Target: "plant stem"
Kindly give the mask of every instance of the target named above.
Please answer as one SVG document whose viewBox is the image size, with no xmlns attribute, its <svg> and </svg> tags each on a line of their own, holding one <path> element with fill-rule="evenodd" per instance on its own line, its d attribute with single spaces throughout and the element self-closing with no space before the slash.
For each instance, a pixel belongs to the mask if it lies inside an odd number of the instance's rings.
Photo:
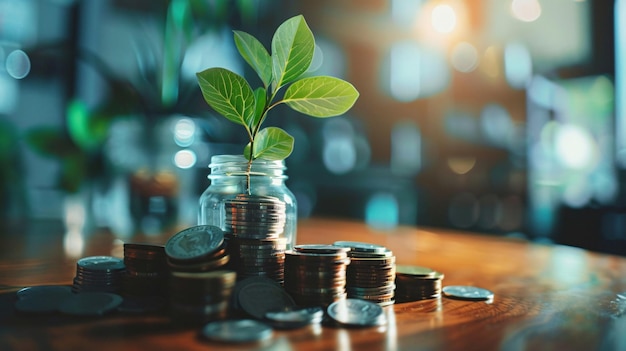
<svg viewBox="0 0 626 351">
<path fill-rule="evenodd" d="M 250 145 L 250 154 L 248 155 L 248 159 L 246 173 L 246 191 L 248 195 L 251 195 L 251 169 L 253 160 L 253 156 L 254 138 L 251 138 Z"/>
</svg>

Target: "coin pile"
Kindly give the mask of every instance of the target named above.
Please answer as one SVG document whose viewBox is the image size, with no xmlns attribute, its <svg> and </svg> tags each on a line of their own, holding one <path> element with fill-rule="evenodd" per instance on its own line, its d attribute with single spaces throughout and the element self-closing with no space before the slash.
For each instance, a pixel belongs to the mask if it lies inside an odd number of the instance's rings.
<svg viewBox="0 0 626 351">
<path fill-rule="evenodd" d="M 429 299 L 440 298 L 442 290 L 442 282 L 444 274 L 426 267 L 414 266 L 396 265 L 396 300 L 398 303 L 422 300 Z"/>
<path fill-rule="evenodd" d="M 123 247 L 124 249 L 124 263 L 126 267 L 126 272 L 123 287 L 123 291 L 124 295 L 135 296 L 152 296 L 164 294 L 168 276 L 168 268 L 166 262 L 165 248 L 161 245 L 146 244 L 138 243 L 125 243 Z"/>
<path fill-rule="evenodd" d="M 107 256 L 91 256 L 82 258 L 77 261 L 75 278 L 73 280 L 72 291 L 76 293 L 87 292 L 94 292 L 117 293 L 121 291 L 126 268 L 123 259 Z"/>
<path fill-rule="evenodd" d="M 223 231 L 219 227 L 208 225 L 199 225 L 187 228 L 175 234 L 169 238 L 165 245 L 166 262 L 171 271 L 180 272 L 204 272 L 223 268 L 228 262 L 230 257 L 226 249 Z"/>
<path fill-rule="evenodd" d="M 286 251 L 284 287 L 299 306 L 321 306 L 325 307 L 334 302 L 346 298 L 346 271 L 350 260 L 348 256 L 349 248 L 330 245 L 296 245 L 293 250 Z"/>
<path fill-rule="evenodd" d="M 236 272 L 228 270 L 217 270 L 205 272 L 172 272 L 169 282 L 170 315 L 175 320 L 186 324 L 193 323 L 202 323 L 223 318 L 227 315 L 229 302 L 236 280 Z"/>
<path fill-rule="evenodd" d="M 224 220 L 225 240 L 226 238 L 229 253 L 232 257 L 230 267 L 237 271 L 238 279 L 257 276 L 262 276 L 270 278 L 280 283 L 283 283 L 286 240 L 283 235 L 286 218 L 286 204 L 276 197 L 244 194 L 239 194 L 235 198 L 224 201 L 225 216 Z"/>
<path fill-rule="evenodd" d="M 236 272 L 224 269 L 230 257 L 226 249 L 223 231 L 219 227 L 208 225 L 198 225 L 183 230 L 170 237 L 165 245 L 166 261 L 170 271 L 169 284 L 169 294 L 170 314 L 173 319 L 185 323 L 199 323 L 224 317 L 227 312 L 229 300 L 236 280 Z"/>
<path fill-rule="evenodd" d="M 394 303 L 396 271 L 395 264 L 395 257 L 392 251 L 383 246 L 368 243 L 349 241 L 336 241 L 334 245 L 351 249 L 347 255 L 350 259 L 350 263 L 347 268 L 347 277 L 346 281 L 347 293 L 348 298 L 367 300 L 385 307 Z"/>
</svg>

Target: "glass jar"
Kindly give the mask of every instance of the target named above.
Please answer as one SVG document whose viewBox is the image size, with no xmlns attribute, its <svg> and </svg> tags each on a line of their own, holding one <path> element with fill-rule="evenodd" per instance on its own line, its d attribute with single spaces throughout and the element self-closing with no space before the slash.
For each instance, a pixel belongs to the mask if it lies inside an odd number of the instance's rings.
<svg viewBox="0 0 626 351">
<path fill-rule="evenodd" d="M 296 242 L 297 220 L 297 205 L 295 197 L 285 184 L 287 177 L 284 173 L 286 169 L 283 161 L 271 161 L 260 159 L 254 160 L 248 173 L 248 160 L 242 155 L 216 155 L 211 158 L 209 179 L 211 184 L 200 197 L 198 225 L 216 225 L 229 234 L 236 227 L 255 228 L 255 219 L 261 222 L 257 226 L 265 228 L 271 227 L 271 231 L 282 237 L 286 237 L 286 249 L 292 249 Z M 256 231 L 254 238 L 263 239 L 262 234 Z M 234 207 L 239 209 L 237 215 L 229 211 Z M 253 203 L 246 205 L 247 199 L 255 199 Z M 235 216 L 241 225 L 234 222 Z M 268 218 L 274 222 L 268 224 Z"/>
</svg>

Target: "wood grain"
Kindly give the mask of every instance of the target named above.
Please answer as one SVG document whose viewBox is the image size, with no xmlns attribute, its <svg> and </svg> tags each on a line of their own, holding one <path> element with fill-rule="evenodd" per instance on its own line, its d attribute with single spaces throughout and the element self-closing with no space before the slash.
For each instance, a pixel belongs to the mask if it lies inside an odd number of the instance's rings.
<svg viewBox="0 0 626 351">
<path fill-rule="evenodd" d="M 352 329 L 318 326 L 291 331 L 276 331 L 272 339 L 262 344 L 231 345 L 211 343 L 201 339 L 197 328 L 175 326 L 167 317 L 157 315 L 139 316 L 114 314 L 100 318 L 68 318 L 64 316 L 48 315 L 35 318 L 18 314 L 12 310 L 15 290 L 24 286 L 48 284 L 70 284 L 75 272 L 75 264 L 78 257 L 93 255 L 114 255 L 121 257 L 123 241 L 107 232 L 97 232 L 85 237 L 82 250 L 65 250 L 63 228 L 46 225 L 35 226 L 23 232 L 1 233 L 0 242 L 0 350 L 251 350 L 586 350 L 626 350 L 626 301 L 617 295 L 626 291 L 626 258 L 595 253 L 571 247 L 533 244 L 521 240 L 428 228 L 399 227 L 392 230 L 375 230 L 360 222 L 326 219 L 300 220 L 297 243 L 327 244 L 340 240 L 362 241 L 384 245 L 393 251 L 399 264 L 427 266 L 445 274 L 444 285 L 474 285 L 494 291 L 495 297 L 492 303 L 464 301 L 445 298 L 397 304 L 386 309 L 389 325 L 376 328 Z M 132 241 L 164 242 L 172 233 L 165 233 L 159 237 L 133 238 Z"/>
</svg>

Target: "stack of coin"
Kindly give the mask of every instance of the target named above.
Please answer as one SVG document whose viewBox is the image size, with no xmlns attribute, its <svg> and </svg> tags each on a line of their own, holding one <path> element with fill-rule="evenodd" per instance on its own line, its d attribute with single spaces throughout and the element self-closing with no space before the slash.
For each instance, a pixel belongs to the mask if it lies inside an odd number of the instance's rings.
<svg viewBox="0 0 626 351">
<path fill-rule="evenodd" d="M 395 257 L 391 251 L 383 246 L 368 243 L 349 241 L 336 241 L 334 245 L 350 249 L 348 256 L 350 259 L 350 263 L 347 269 L 347 277 L 346 281 L 348 298 L 352 298 L 366 300 L 384 306 L 390 305 L 394 303 L 395 280 L 396 276 L 395 267 Z"/>
<path fill-rule="evenodd" d="M 284 280 L 284 267 L 286 244 L 287 241 L 285 237 L 261 239 L 249 239 L 236 237 L 226 234 L 225 236 L 227 249 L 231 258 L 229 265 L 230 268 L 236 271 L 240 280 L 250 277 L 266 277 L 282 284 Z"/>
<path fill-rule="evenodd" d="M 236 280 L 236 272 L 228 270 L 216 270 L 208 272 L 171 272 L 169 293 L 170 291 L 170 309 L 171 317 L 178 322 L 189 323 L 204 323 L 209 321 L 226 317 L 231 296 Z"/>
<path fill-rule="evenodd" d="M 284 287 L 299 306 L 320 306 L 325 307 L 334 302 L 346 298 L 346 270 L 350 260 L 348 256 L 348 248 L 330 245 L 296 245 L 293 250 L 286 251 Z"/>
<path fill-rule="evenodd" d="M 171 271 L 182 272 L 204 272 L 223 268 L 228 262 L 230 258 L 226 250 L 223 231 L 219 227 L 208 225 L 198 225 L 183 230 L 175 234 L 166 242 L 165 246 L 166 262 Z"/>
<path fill-rule="evenodd" d="M 162 295 L 165 290 L 168 274 L 168 268 L 166 262 L 165 248 L 161 245 L 146 244 L 138 243 L 124 243 L 124 263 L 126 267 L 126 271 L 123 291 L 124 295 L 137 296 L 151 296 Z"/>
<path fill-rule="evenodd" d="M 77 293 L 84 292 L 96 292 L 117 293 L 122 290 L 122 285 L 126 268 L 122 259 L 109 256 L 92 256 L 79 259 L 77 263 L 76 275 L 73 281 L 72 291 Z"/>
<path fill-rule="evenodd" d="M 276 197 L 244 194 L 239 194 L 234 198 L 225 201 L 224 206 L 225 213 L 224 222 L 225 236 L 227 241 L 228 249 L 232 261 L 230 267 L 237 271 L 238 279 L 256 276 L 263 276 L 273 279 L 282 284 L 284 272 L 284 253 L 286 246 L 286 240 L 283 236 L 286 219 L 286 204 Z"/>
<path fill-rule="evenodd" d="M 427 267 L 399 265 L 396 266 L 396 299 L 398 303 L 429 299 L 440 298 L 442 290 L 442 284 L 443 274 Z"/>
<path fill-rule="evenodd" d="M 224 201 L 225 215 L 225 232 L 230 234 L 235 237 L 257 239 L 277 238 L 283 233 L 286 220 L 286 207 L 285 203 L 276 197 L 270 196 L 239 194 L 235 198 Z"/>
</svg>

